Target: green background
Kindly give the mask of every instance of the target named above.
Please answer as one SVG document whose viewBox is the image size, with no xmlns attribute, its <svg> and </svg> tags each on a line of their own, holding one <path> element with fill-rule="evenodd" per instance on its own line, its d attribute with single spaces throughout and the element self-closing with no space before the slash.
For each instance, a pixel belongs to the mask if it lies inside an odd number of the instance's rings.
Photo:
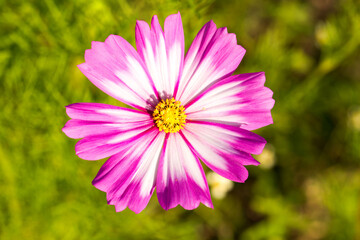
<svg viewBox="0 0 360 240">
<path fill-rule="evenodd" d="M 114 0 L 104 1 L 82 0 L 5 1 L 0 0 L 0 229 L 0 239 L 242 239 L 268 239 L 272 240 L 291 239 L 360 239 L 360 65 L 360 5 L 358 1 L 341 0 L 282 1 L 278 0 L 208 1 L 165 1 L 159 0 L 147 1 Z M 258 156 L 259 161 L 264 161 L 265 167 L 248 167 L 250 176 L 244 185 L 237 183 L 223 200 L 213 198 L 214 210 L 202 206 L 191 212 L 178 207 L 165 212 L 159 205 L 155 193 L 145 210 L 137 215 L 128 210 L 116 214 L 113 207 L 106 204 L 105 194 L 92 186 L 91 182 L 104 160 L 92 162 L 79 159 L 74 152 L 75 140 L 69 139 L 61 130 L 67 119 L 64 106 L 77 102 L 95 102 L 120 104 L 96 88 L 81 74 L 76 65 L 83 62 L 84 50 L 90 48 L 91 41 L 104 41 L 109 34 L 119 34 L 134 45 L 135 20 L 140 19 L 150 22 L 152 15 L 157 14 L 162 24 L 166 16 L 181 11 L 187 49 L 200 28 L 212 18 L 219 28 L 224 26 L 237 35 L 238 43 L 248 50 L 236 73 L 265 71 L 267 79 L 266 85 L 274 91 L 275 106 L 272 112 L 274 124 L 256 131 L 268 140 L 266 150 L 273 158 Z"/>
</svg>

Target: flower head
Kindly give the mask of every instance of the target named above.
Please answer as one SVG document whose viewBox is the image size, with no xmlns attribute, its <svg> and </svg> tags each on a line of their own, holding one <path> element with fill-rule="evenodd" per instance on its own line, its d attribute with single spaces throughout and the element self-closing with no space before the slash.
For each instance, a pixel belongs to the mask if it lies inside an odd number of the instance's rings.
<svg viewBox="0 0 360 240">
<path fill-rule="evenodd" d="M 245 49 L 238 45 L 235 35 L 227 32 L 227 28 L 219 28 L 211 21 L 204 25 L 197 35 L 184 58 L 184 36 L 180 13 L 166 17 L 163 31 L 156 16 L 152 17 L 151 28 L 145 21 L 137 21 L 135 32 L 137 52 L 126 40 L 119 36 L 111 35 L 103 42 L 93 42 L 91 49 L 85 51 L 85 63 L 77 66 L 91 82 L 107 94 L 137 110 L 97 103 L 76 103 L 65 107 L 70 119 L 62 130 L 71 138 L 83 138 L 75 145 L 76 154 L 81 158 L 88 160 L 97 160 L 110 157 L 101 168 L 92 183 L 95 187 L 107 193 L 108 204 L 115 205 L 116 211 L 121 211 L 127 207 L 137 213 L 145 208 L 155 188 L 160 205 L 165 209 L 173 208 L 179 204 L 186 209 L 194 209 L 201 203 L 212 208 L 212 203 L 206 178 L 199 159 L 215 172 L 231 181 L 244 182 L 249 175 L 244 165 L 256 165 L 260 164 L 250 154 L 261 154 L 266 143 L 264 139 L 250 131 L 273 123 L 270 111 L 273 106 L 272 91 L 264 86 L 265 77 L 263 72 L 232 75 L 245 53 Z"/>
</svg>

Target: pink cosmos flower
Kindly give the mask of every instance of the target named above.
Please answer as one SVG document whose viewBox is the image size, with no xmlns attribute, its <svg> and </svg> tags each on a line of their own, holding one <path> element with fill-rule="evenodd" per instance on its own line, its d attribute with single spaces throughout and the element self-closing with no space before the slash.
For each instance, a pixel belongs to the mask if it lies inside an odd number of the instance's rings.
<svg viewBox="0 0 360 240">
<path fill-rule="evenodd" d="M 116 211 L 122 211 L 127 207 L 139 214 L 146 206 L 155 188 L 160 205 L 167 210 L 180 204 L 184 209 L 193 209 L 199 206 L 200 202 L 209 207 L 213 207 L 207 182 L 199 158 L 208 167 L 225 178 L 238 182 L 244 182 L 249 174 L 244 166 L 260 164 L 250 154 L 261 154 L 266 142 L 263 138 L 249 131 L 272 123 L 271 110 L 273 106 L 272 91 L 264 86 L 265 76 L 263 72 L 242 74 L 231 76 L 244 56 L 246 50 L 238 44 L 235 34 L 228 33 L 226 28 L 219 28 L 211 21 L 205 24 L 196 36 L 184 59 L 184 36 L 180 13 L 166 17 L 163 31 L 156 16 L 152 17 L 151 28 L 145 21 L 137 21 L 135 32 L 137 50 L 120 36 L 111 35 L 103 42 L 92 42 L 92 48 L 85 51 L 85 63 L 78 66 L 81 71 L 95 86 L 116 99 L 134 108 L 132 109 L 97 103 L 76 103 L 65 107 L 70 119 L 62 129 L 69 138 L 83 138 L 75 145 L 76 154 L 81 158 L 87 160 L 97 160 L 110 157 L 101 168 L 92 183 L 95 187 L 107 193 L 108 204 L 115 205 Z"/>
</svg>

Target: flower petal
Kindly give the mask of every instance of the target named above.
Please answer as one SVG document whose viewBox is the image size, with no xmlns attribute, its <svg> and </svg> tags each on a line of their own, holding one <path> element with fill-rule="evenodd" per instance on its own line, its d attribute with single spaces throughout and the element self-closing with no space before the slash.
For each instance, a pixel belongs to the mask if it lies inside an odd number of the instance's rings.
<svg viewBox="0 0 360 240">
<path fill-rule="evenodd" d="M 193 42 L 185 58 L 184 67 L 178 90 L 175 97 L 185 105 L 194 97 L 206 88 L 220 79 L 230 75 L 233 73 L 241 61 L 245 53 L 245 49 L 238 45 L 235 34 L 228 33 L 226 28 L 221 28 L 217 29 L 215 24 L 211 21 L 210 21 L 200 30 Z"/>
<path fill-rule="evenodd" d="M 119 152 L 123 149 L 130 143 L 135 143 L 138 138 L 138 135 L 143 135 L 153 127 L 153 121 L 150 115 L 144 112 L 108 105 L 104 104 L 90 103 L 78 103 L 67 106 L 67 113 L 72 119 L 68 121 L 63 130 L 66 135 L 72 138 L 84 138 L 76 144 L 75 151 L 79 157 L 88 160 L 98 160 L 110 156 Z"/>
<path fill-rule="evenodd" d="M 87 160 L 97 160 L 111 156 L 121 151 L 125 148 L 130 144 L 137 144 L 139 136 L 148 134 L 148 133 L 153 127 L 153 123 L 148 124 L 140 127 L 134 127 L 123 131 L 119 130 L 117 132 L 113 132 L 109 134 L 105 134 L 92 136 L 87 137 L 78 141 L 75 147 L 76 154 L 81 158 Z"/>
<path fill-rule="evenodd" d="M 152 102 L 152 98 L 157 98 L 157 93 L 150 77 L 143 62 L 134 48 L 125 40 L 121 36 L 111 35 L 103 42 L 92 42 L 92 48 L 85 51 L 85 63 L 78 65 L 79 68 L 90 81 L 100 89 L 109 95 L 122 102 L 139 109 L 151 109 L 157 104 Z"/>
<path fill-rule="evenodd" d="M 218 122 L 240 126 L 244 129 L 251 130 L 257 129 L 273 123 L 270 110 L 271 110 L 274 104 L 274 99 L 272 99 L 273 92 L 264 86 L 265 79 L 265 75 L 262 71 L 258 73 L 251 73 L 236 75 L 222 80 L 213 85 L 200 94 L 186 106 L 186 110 L 187 118 L 193 120 Z"/>
<path fill-rule="evenodd" d="M 201 201 L 205 205 L 212 208 L 213 207 L 206 179 L 203 170 L 199 161 L 183 139 L 180 134 L 176 133 L 174 134 L 167 134 L 159 164 L 156 183 L 157 194 L 160 205 L 167 210 L 175 207 L 179 204 L 186 209 L 190 210 L 198 207 Z"/>
<path fill-rule="evenodd" d="M 95 103 L 76 103 L 66 106 L 67 113 L 72 119 L 67 122 L 63 129 L 62 129 L 67 136 L 71 138 L 82 138 L 97 135 L 102 135 L 111 133 L 115 133 L 119 131 L 124 131 L 128 129 L 140 127 L 147 125 L 152 122 L 151 116 L 147 113 L 135 110 L 105 104 Z"/>
<path fill-rule="evenodd" d="M 143 21 L 137 21 L 135 33 L 137 50 L 145 63 L 154 82 L 157 90 L 161 98 L 168 98 L 172 97 L 177 82 L 178 82 L 182 69 L 184 54 L 184 36 L 182 23 L 180 13 L 171 15 L 166 18 L 163 32 L 156 15 L 153 17 L 150 30 L 149 25 Z"/>
<path fill-rule="evenodd" d="M 236 127 L 217 123 L 197 122 L 189 121 L 181 133 L 197 155 L 207 166 L 220 175 L 233 181 L 239 182 L 243 182 L 248 178 L 248 173 L 246 169 L 243 165 L 256 165 L 260 164 L 249 154 L 260 154 L 265 146 L 266 141 L 261 137 L 249 131 Z"/>
<path fill-rule="evenodd" d="M 132 123 L 120 123 L 108 122 L 86 121 L 74 119 L 70 119 L 65 125 L 63 129 L 64 132 L 68 137 L 76 139 L 81 138 L 90 137 L 88 136 L 107 135 L 113 133 L 120 132 L 124 132 L 130 129 L 138 128 L 143 127 L 150 126 L 148 122 L 141 121 Z"/>
<path fill-rule="evenodd" d="M 121 152 L 109 158 L 101 168 L 93 181 L 93 185 L 100 190 L 107 193 L 108 204 L 115 205 L 116 211 L 121 211 L 128 207 L 136 213 L 141 212 L 146 206 L 154 190 L 157 167 L 165 136 L 165 132 L 159 132 L 158 129 L 154 128 L 146 134 L 139 137 L 137 141 L 132 144 L 128 144 Z"/>
</svg>

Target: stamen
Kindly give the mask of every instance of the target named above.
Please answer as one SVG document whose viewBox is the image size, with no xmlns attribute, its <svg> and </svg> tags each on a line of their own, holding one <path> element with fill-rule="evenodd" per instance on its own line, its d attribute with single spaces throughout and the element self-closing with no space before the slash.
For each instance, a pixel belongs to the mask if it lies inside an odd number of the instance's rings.
<svg viewBox="0 0 360 240">
<path fill-rule="evenodd" d="M 153 119 L 156 124 L 157 128 L 158 126 L 159 131 L 163 131 L 166 133 L 170 133 L 168 132 L 174 133 L 184 128 L 186 116 L 184 112 L 185 108 L 182 106 L 180 101 L 177 101 L 173 98 L 169 99 L 163 100 L 157 104 L 153 113 Z"/>
</svg>

